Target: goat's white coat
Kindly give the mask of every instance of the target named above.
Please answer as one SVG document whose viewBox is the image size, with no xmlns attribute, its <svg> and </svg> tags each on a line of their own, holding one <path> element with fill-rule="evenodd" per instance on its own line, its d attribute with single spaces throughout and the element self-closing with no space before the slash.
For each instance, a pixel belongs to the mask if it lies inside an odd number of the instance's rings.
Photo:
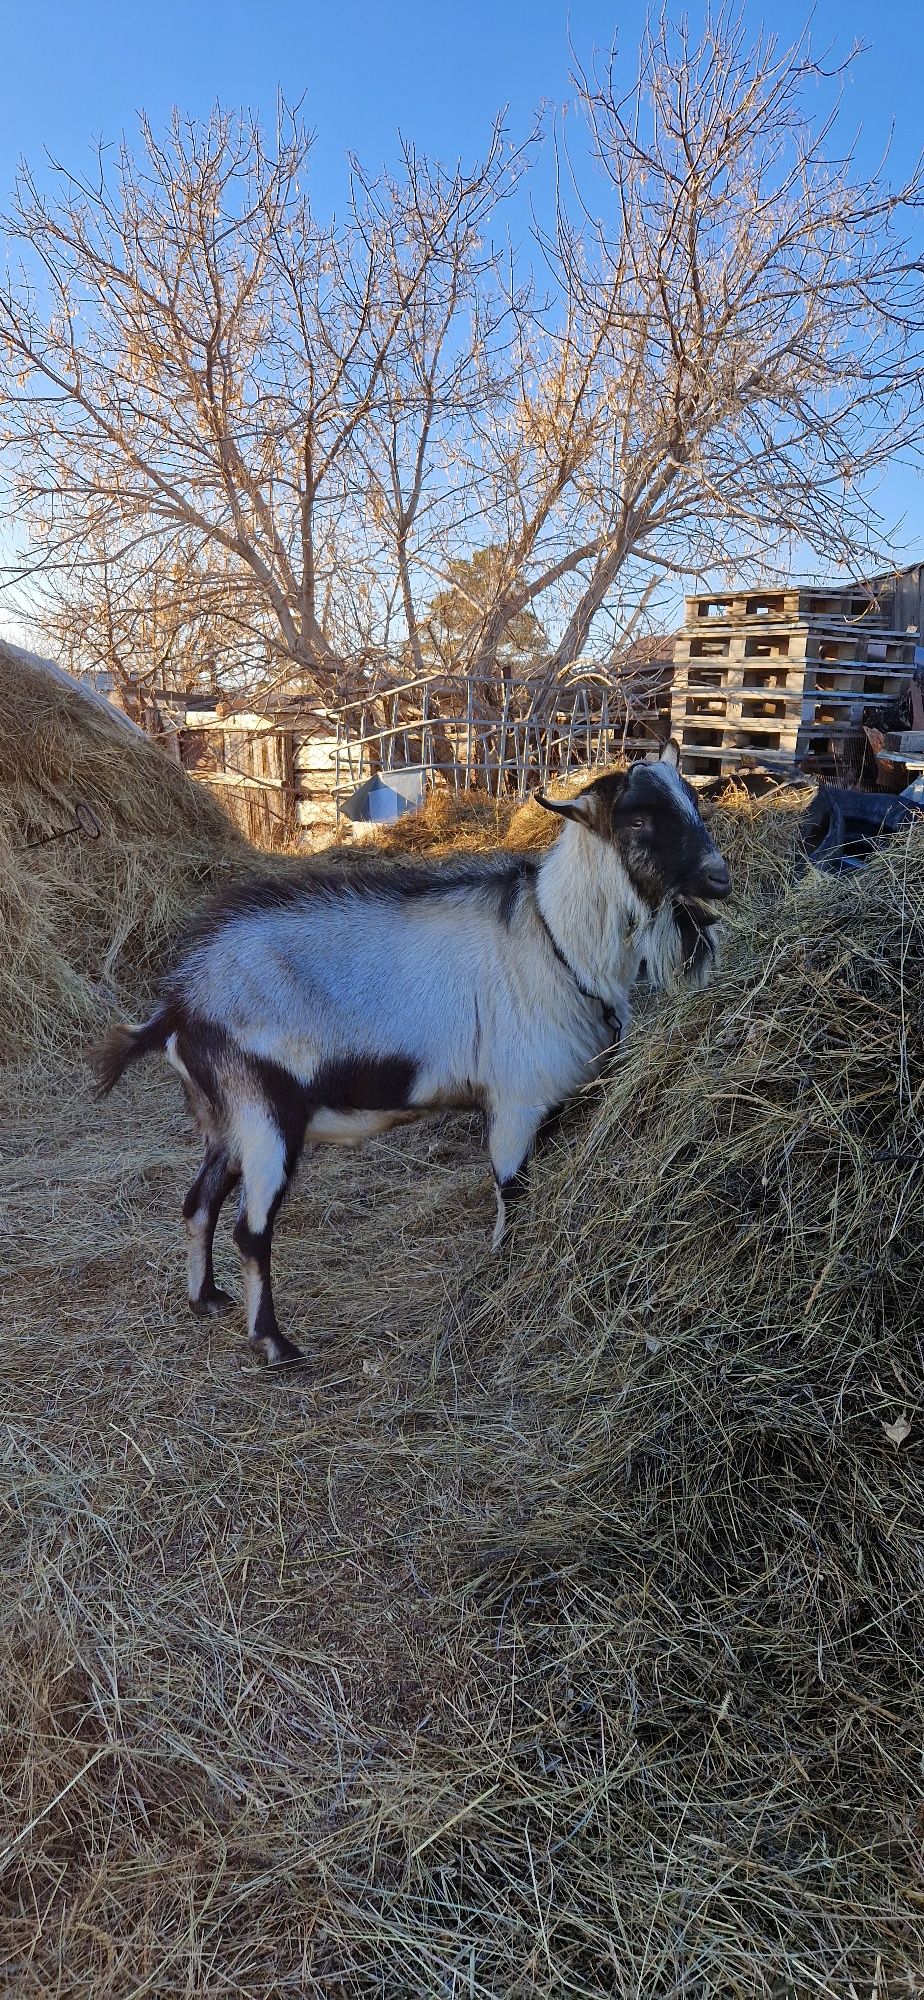
<svg viewBox="0 0 924 2000">
<path fill-rule="evenodd" d="M 292 907 L 236 915 L 189 958 L 181 976 L 184 1001 L 200 1020 L 221 1026 L 244 1053 L 270 1060 L 307 1085 L 322 1067 L 361 1058 L 406 1058 L 418 1066 L 410 1103 L 417 1110 L 454 1104 L 505 1102 L 514 1125 L 533 1123 L 587 1079 L 612 1037 L 599 1004 L 585 996 L 558 957 L 537 915 L 528 883 L 507 927 L 480 889 L 438 887 L 432 894 L 403 901 L 350 891 L 346 883 L 334 900 L 307 897 Z M 599 860 L 611 878 L 591 901 L 580 894 L 581 868 L 568 862 L 570 849 L 594 837 L 568 824 L 539 872 L 539 905 L 557 944 L 583 981 L 624 1021 L 629 1014 L 629 991 L 646 948 L 644 914 L 616 863 L 598 841 Z M 351 1144 L 401 1115 L 397 1112 L 339 1113 L 323 1108 L 316 1114 L 317 1138 Z"/>
<path fill-rule="evenodd" d="M 467 882 L 451 887 L 451 874 L 429 894 L 403 900 L 350 889 L 348 873 L 334 897 L 306 895 L 290 906 L 238 912 L 191 952 L 180 974 L 184 1002 L 200 1020 L 218 1024 L 244 1053 L 271 1060 L 307 1086 L 322 1067 L 361 1058 L 407 1058 L 418 1066 L 409 1104 L 413 1111 L 478 1102 L 492 1114 L 492 1160 L 501 1181 L 517 1170 L 540 1119 L 592 1077 L 613 1036 L 594 994 L 625 1026 L 630 1016 L 630 994 L 644 959 L 650 984 L 669 989 L 680 972 L 680 946 L 669 908 L 652 913 L 636 894 L 615 849 L 573 821 L 566 821 L 555 844 L 539 861 L 534 887 L 527 876 L 508 924 L 501 919 L 489 894 Z M 354 1145 L 410 1114 L 396 1110 L 345 1112 L 319 1108 L 307 1135 L 327 1143 Z M 262 1110 L 245 1099 L 235 1111 L 235 1153 L 247 1154 L 249 1121 Z M 479 873 L 486 889 L 510 864 L 485 860 Z M 535 905 L 567 964 L 560 962 Z M 168 1057 L 182 1070 L 174 1044 Z"/>
</svg>

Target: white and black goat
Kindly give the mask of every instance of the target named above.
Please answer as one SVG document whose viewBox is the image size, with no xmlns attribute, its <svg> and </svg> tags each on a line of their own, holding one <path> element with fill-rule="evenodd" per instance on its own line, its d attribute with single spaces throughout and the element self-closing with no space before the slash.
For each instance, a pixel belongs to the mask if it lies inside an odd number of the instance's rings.
<svg viewBox="0 0 924 2000">
<path fill-rule="evenodd" d="M 185 1200 L 190 1305 L 200 1316 L 225 1312 L 233 1302 L 215 1284 L 211 1248 L 221 1204 L 242 1183 L 235 1240 L 243 1261 L 250 1339 L 272 1365 L 302 1359 L 275 1319 L 270 1276 L 272 1227 L 305 1140 L 353 1145 L 400 1122 L 452 1106 L 482 1108 L 498 1197 L 497 1243 L 504 1226 L 505 1201 L 516 1188 L 540 1128 L 592 1076 L 629 1021 L 630 991 L 641 974 L 662 990 L 684 979 L 703 984 L 713 963 L 714 904 L 729 894 L 729 875 L 669 746 L 660 761 L 598 778 L 569 801 L 539 800 L 564 820 L 560 836 L 546 853 L 467 856 L 430 864 L 351 861 L 331 867 L 309 861 L 287 873 L 238 886 L 208 907 L 187 940 L 155 1014 L 141 1027 L 115 1027 L 97 1054 L 101 1088 L 109 1091 L 128 1063 L 153 1050 L 163 1051 L 180 1075 L 205 1143 L 205 1160 Z"/>
</svg>

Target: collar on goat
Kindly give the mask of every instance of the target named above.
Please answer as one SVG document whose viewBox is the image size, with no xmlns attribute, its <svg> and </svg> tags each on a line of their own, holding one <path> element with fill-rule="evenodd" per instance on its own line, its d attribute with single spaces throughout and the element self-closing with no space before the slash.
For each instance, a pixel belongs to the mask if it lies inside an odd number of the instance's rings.
<svg viewBox="0 0 924 2000">
<path fill-rule="evenodd" d="M 601 995 L 587 987 L 559 944 L 537 900 L 535 906 L 538 917 L 557 958 L 573 979 L 583 997 L 596 1003 L 600 1007 L 603 1019 L 616 1041 L 620 1039 L 625 1029 L 625 1023 L 620 1016 Z"/>
</svg>

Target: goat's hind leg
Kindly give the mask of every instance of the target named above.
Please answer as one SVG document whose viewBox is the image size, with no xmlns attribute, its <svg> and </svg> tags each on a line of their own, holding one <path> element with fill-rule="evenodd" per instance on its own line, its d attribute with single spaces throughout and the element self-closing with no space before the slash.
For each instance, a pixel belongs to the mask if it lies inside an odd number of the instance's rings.
<svg viewBox="0 0 924 2000">
<path fill-rule="evenodd" d="M 233 1310 L 234 1302 L 229 1293 L 216 1286 L 213 1263 L 213 1240 L 221 1207 L 240 1179 L 240 1167 L 232 1164 L 228 1150 L 215 1140 L 208 1138 L 202 1166 L 182 1205 L 187 1237 L 187 1285 L 190 1308 L 197 1317 L 219 1317 Z"/>
<path fill-rule="evenodd" d="M 253 1107 L 240 1122 L 239 1132 L 242 1179 L 241 1203 L 234 1238 L 243 1262 L 250 1343 L 263 1352 L 270 1366 L 298 1363 L 306 1357 L 279 1329 L 273 1300 L 270 1268 L 273 1227 L 298 1155 L 291 1134 L 286 1139 L 268 1109 Z"/>
</svg>

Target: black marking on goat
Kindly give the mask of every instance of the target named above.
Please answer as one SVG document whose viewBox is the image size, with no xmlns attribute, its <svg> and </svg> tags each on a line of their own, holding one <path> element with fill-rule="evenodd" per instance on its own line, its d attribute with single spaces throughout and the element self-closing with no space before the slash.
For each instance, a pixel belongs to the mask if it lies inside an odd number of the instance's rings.
<svg viewBox="0 0 924 2000">
<path fill-rule="evenodd" d="M 244 1262 L 255 1266 L 260 1282 L 260 1295 L 250 1335 L 252 1345 L 265 1343 L 268 1357 L 273 1365 L 303 1361 L 302 1352 L 280 1331 L 273 1301 L 270 1270 L 271 1251 L 274 1223 L 286 1191 L 283 1185 L 272 1202 L 263 1229 L 257 1232 L 250 1228 L 244 1216 L 240 1216 L 234 1230 L 234 1241 Z"/>
<path fill-rule="evenodd" d="M 283 1066 L 271 1060 L 240 1051 L 236 1055 L 236 1060 L 246 1075 L 253 1078 L 283 1140 L 285 1172 L 287 1180 L 295 1170 L 303 1144 L 307 1121 L 315 1104 L 312 1086 L 306 1086 Z"/>
<path fill-rule="evenodd" d="M 147 1022 L 134 1029 L 122 1023 L 112 1028 L 101 1043 L 90 1052 L 89 1061 L 96 1074 L 99 1097 L 108 1095 L 129 1065 L 151 1052 L 162 1052 L 176 1024 L 177 1008 L 169 1001 L 157 1009 Z"/>
<path fill-rule="evenodd" d="M 715 848 L 698 810 L 695 820 L 672 795 L 665 783 L 651 772 L 636 768 L 631 786 L 623 797 L 614 826 L 620 853 L 633 887 L 649 908 L 656 908 L 671 892 L 695 891 L 697 874 Z M 632 823 L 637 815 L 643 824 L 636 826 Z"/>
<path fill-rule="evenodd" d="M 280 1332 L 273 1302 L 270 1269 L 274 1223 L 301 1150 L 308 1121 L 315 1112 L 324 1109 L 340 1112 L 406 1109 L 419 1066 L 406 1056 L 358 1057 L 324 1065 L 307 1084 L 300 1081 L 283 1066 L 240 1049 L 222 1029 L 214 1033 L 210 1024 L 198 1024 L 204 1044 L 212 1034 L 214 1051 L 222 1067 L 227 1065 L 230 1077 L 239 1076 L 245 1089 L 250 1081 L 262 1099 L 281 1136 L 284 1149 L 284 1181 L 271 1204 L 262 1230 L 253 1231 L 244 1212 L 235 1227 L 234 1240 L 244 1261 L 257 1269 L 260 1292 L 251 1330 L 253 1344 L 264 1344 L 271 1364 L 301 1361 L 301 1351 Z"/>
<path fill-rule="evenodd" d="M 352 1111 L 400 1111 L 408 1109 L 419 1066 L 415 1059 L 399 1053 L 384 1056 L 355 1055 L 323 1064 L 307 1082 L 297 1078 L 283 1065 L 245 1050 L 221 1024 L 183 1013 L 176 1031 L 176 1054 L 220 1121 L 225 1113 L 221 1095 L 229 1088 L 245 1088 L 249 1078 L 271 1114 L 285 1145 L 285 1173 L 290 1176 L 297 1163 L 309 1119 L 322 1109 L 346 1114 Z"/>
<path fill-rule="evenodd" d="M 522 1200 L 527 1188 L 529 1159 L 528 1158 L 502 1183 L 495 1178 L 495 1185 L 503 1202 L 506 1213 L 505 1219 L 509 1220 L 512 1211 Z"/>
<path fill-rule="evenodd" d="M 210 1310 L 225 1311 L 233 1304 L 229 1294 L 220 1289 L 215 1282 L 213 1263 L 213 1243 L 215 1230 L 222 1206 L 241 1178 L 240 1169 L 230 1165 L 228 1152 L 223 1148 L 208 1146 L 203 1164 L 184 1200 L 182 1208 L 183 1217 L 188 1222 L 197 1214 L 204 1212 L 206 1218 L 202 1244 L 203 1268 L 200 1289 L 195 1299 L 190 1299 L 191 1310 L 199 1316 L 209 1316 Z"/>
<path fill-rule="evenodd" d="M 510 929 L 520 898 L 524 883 L 528 876 L 535 875 L 535 865 L 529 863 L 526 856 L 520 856 L 498 880 L 497 916 L 506 929 Z"/>
<path fill-rule="evenodd" d="M 235 1059 L 255 1081 L 284 1141 L 286 1175 L 291 1175 L 297 1163 L 310 1119 L 322 1110 L 344 1113 L 366 1111 L 400 1111 L 408 1108 L 419 1065 L 405 1056 L 380 1057 L 356 1056 L 322 1066 L 307 1084 L 300 1081 L 281 1065 L 240 1050 Z"/>
<path fill-rule="evenodd" d="M 188 1301 L 191 1312 L 198 1318 L 206 1318 L 221 1317 L 233 1311 L 235 1302 L 231 1294 L 213 1282 L 209 1288 L 203 1285 L 197 1297 Z"/>
<path fill-rule="evenodd" d="M 382 1111 L 403 1110 L 409 1106 L 414 1083 L 419 1071 L 419 1063 L 406 1056 L 373 1057 L 356 1055 L 337 1063 L 330 1063 L 321 1068 L 311 1084 L 311 1091 L 318 1107 L 335 1111 Z"/>
<path fill-rule="evenodd" d="M 228 1033 L 220 1024 L 203 1020 L 176 1003 L 174 1009 L 176 1054 L 188 1074 L 194 1093 L 198 1093 L 215 1116 L 220 1119 L 223 1111 L 219 1078 L 219 1067 L 226 1067 L 228 1057 L 234 1046 Z M 193 1111 L 199 1115 L 194 1096 Z"/>
<path fill-rule="evenodd" d="M 234 1173 L 229 1186 L 225 1187 L 225 1182 L 230 1173 L 229 1156 L 224 1148 L 208 1146 L 203 1163 L 184 1199 L 182 1206 L 183 1219 L 189 1221 L 200 1210 L 210 1210 L 217 1198 L 224 1200 L 240 1174 Z"/>
<path fill-rule="evenodd" d="M 636 765 L 627 773 L 606 774 L 589 784 L 578 797 L 588 801 L 580 818 L 591 831 L 615 845 L 635 891 L 648 909 L 655 910 L 671 895 L 695 894 L 702 886 L 697 879 L 704 863 L 717 851 L 700 813 L 696 793 L 684 778 L 679 780 L 685 795 L 695 809 L 695 817 L 688 813 L 654 766 Z"/>
</svg>

